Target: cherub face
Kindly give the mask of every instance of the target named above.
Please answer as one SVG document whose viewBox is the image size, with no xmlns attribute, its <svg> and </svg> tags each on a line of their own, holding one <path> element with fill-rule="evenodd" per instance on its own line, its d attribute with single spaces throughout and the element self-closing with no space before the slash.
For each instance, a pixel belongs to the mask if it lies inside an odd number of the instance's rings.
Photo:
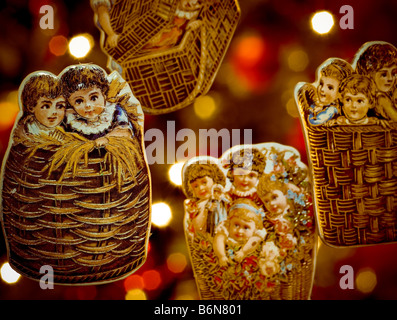
<svg viewBox="0 0 397 320">
<path fill-rule="evenodd" d="M 94 86 L 89 88 L 78 90 L 72 93 L 69 98 L 69 102 L 76 112 L 82 117 L 90 121 L 97 120 L 98 116 L 104 111 L 105 107 L 105 98 L 101 91 L 98 87 Z"/>
<path fill-rule="evenodd" d="M 59 125 L 62 121 L 64 117 L 65 113 L 66 105 L 66 101 L 63 97 L 59 97 L 54 99 L 50 99 L 42 95 L 38 100 L 32 111 L 33 111 L 35 117 L 40 123 L 49 128 L 53 128 Z"/>
<path fill-rule="evenodd" d="M 236 190 L 244 192 L 248 191 L 255 187 L 256 187 L 258 180 L 259 175 L 258 172 L 253 171 L 242 168 L 237 168 L 233 169 L 233 184 L 236 189 Z"/>
<path fill-rule="evenodd" d="M 214 184 L 213 179 L 207 176 L 200 178 L 198 178 L 189 184 L 190 185 L 192 189 L 195 196 L 200 199 L 206 199 L 211 197 L 211 194 L 212 188 Z"/>
<path fill-rule="evenodd" d="M 329 104 L 336 100 L 338 91 L 339 83 L 340 83 L 337 79 L 329 77 L 322 76 L 319 83 L 318 88 L 318 94 L 320 102 L 325 105 Z"/>
<path fill-rule="evenodd" d="M 231 218 L 229 226 L 229 236 L 236 241 L 240 243 L 244 243 L 245 242 L 250 238 L 252 237 L 256 229 L 256 226 L 254 221 L 247 221 L 235 216 Z"/>
<path fill-rule="evenodd" d="M 355 95 L 348 92 L 346 92 L 343 97 L 343 106 L 342 108 L 346 116 L 349 120 L 356 121 L 364 119 L 367 115 L 368 111 L 371 107 L 371 105 L 367 97 L 363 93 L 359 93 Z"/>
<path fill-rule="evenodd" d="M 394 66 L 382 68 L 378 71 L 374 73 L 374 75 L 373 79 L 376 85 L 378 90 L 382 92 L 387 92 L 391 90 L 395 82 L 397 71 L 397 65 L 392 65 Z"/>
<path fill-rule="evenodd" d="M 282 214 L 287 207 L 288 205 L 286 196 L 285 196 L 281 190 L 274 190 L 271 192 L 266 194 L 262 199 L 266 208 L 270 213 L 272 216 L 276 216 Z"/>
</svg>

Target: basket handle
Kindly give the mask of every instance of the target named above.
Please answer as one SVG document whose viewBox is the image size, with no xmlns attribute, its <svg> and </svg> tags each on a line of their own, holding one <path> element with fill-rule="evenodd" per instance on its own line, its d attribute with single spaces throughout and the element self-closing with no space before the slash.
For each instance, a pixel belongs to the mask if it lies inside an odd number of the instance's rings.
<svg viewBox="0 0 397 320">
<path fill-rule="evenodd" d="M 206 28 L 202 28 L 202 22 L 197 19 L 198 24 L 196 24 L 193 30 L 191 29 L 187 32 L 192 32 L 195 28 L 200 28 L 201 48 L 200 62 L 199 69 L 198 80 L 196 85 L 192 92 L 181 102 L 167 110 L 172 111 L 178 110 L 187 105 L 191 103 L 199 94 L 202 89 L 202 86 L 204 82 L 205 65 L 207 60 L 207 33 Z"/>
</svg>

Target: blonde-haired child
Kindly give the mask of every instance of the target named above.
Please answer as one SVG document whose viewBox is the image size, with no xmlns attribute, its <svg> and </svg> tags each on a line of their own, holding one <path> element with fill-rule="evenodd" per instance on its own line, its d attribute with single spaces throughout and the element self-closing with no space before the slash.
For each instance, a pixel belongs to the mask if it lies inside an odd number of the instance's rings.
<svg viewBox="0 0 397 320">
<path fill-rule="evenodd" d="M 217 225 L 222 221 L 226 219 L 227 215 L 225 205 L 228 200 L 223 197 L 223 188 L 226 182 L 226 178 L 216 163 L 209 161 L 195 161 L 185 164 L 183 172 L 183 189 L 187 198 L 184 203 L 186 215 L 185 220 L 185 226 L 191 235 L 200 234 L 208 234 L 212 236 Z"/>
<path fill-rule="evenodd" d="M 308 119 L 309 123 L 313 125 L 320 125 L 324 124 L 333 118 L 339 113 L 338 98 L 339 86 L 342 81 L 354 71 L 351 65 L 342 59 L 337 58 L 333 58 L 322 65 L 319 71 L 319 81 L 317 89 L 317 93 L 318 101 L 309 108 L 310 113 Z"/>
<path fill-rule="evenodd" d="M 221 267 L 227 266 L 230 261 L 240 262 L 247 256 L 255 251 L 266 236 L 266 231 L 263 225 L 263 210 L 257 207 L 255 203 L 248 199 L 237 199 L 231 206 L 228 213 L 228 219 L 222 222 L 217 228 L 213 243 L 214 254 L 217 256 Z"/>
</svg>

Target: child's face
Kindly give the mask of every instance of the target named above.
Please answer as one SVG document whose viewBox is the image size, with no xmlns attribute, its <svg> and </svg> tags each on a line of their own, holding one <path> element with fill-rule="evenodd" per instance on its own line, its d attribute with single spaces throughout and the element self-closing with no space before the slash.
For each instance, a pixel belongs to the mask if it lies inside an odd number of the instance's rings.
<svg viewBox="0 0 397 320">
<path fill-rule="evenodd" d="M 230 220 L 229 229 L 229 236 L 236 241 L 240 243 L 244 243 L 245 242 L 250 238 L 252 237 L 256 229 L 256 226 L 254 221 L 248 221 L 235 216 Z"/>
<path fill-rule="evenodd" d="M 379 70 L 374 74 L 373 78 L 378 90 L 382 92 L 387 92 L 391 90 L 395 82 L 397 71 L 397 65 L 394 65 L 390 67 L 386 67 Z"/>
<path fill-rule="evenodd" d="M 194 195 L 198 198 L 201 199 L 206 199 L 211 197 L 211 193 L 212 189 L 214 183 L 212 178 L 205 176 L 206 177 L 198 178 L 189 184 L 193 190 Z"/>
<path fill-rule="evenodd" d="M 326 105 L 331 103 L 336 100 L 338 91 L 339 83 L 337 79 L 329 77 L 322 76 L 319 83 L 318 88 L 318 95 L 321 103 Z"/>
<path fill-rule="evenodd" d="M 347 118 L 353 121 L 357 121 L 363 119 L 367 116 L 368 111 L 371 107 L 369 100 L 363 93 L 359 93 L 355 95 L 348 92 L 346 92 L 343 97 L 343 110 Z"/>
<path fill-rule="evenodd" d="M 236 168 L 234 169 L 233 170 L 233 184 L 236 189 L 236 190 L 244 192 L 247 191 L 251 190 L 252 188 L 256 187 L 258 180 L 259 175 L 258 172 L 253 171 L 242 168 Z"/>
<path fill-rule="evenodd" d="M 53 128 L 59 125 L 62 121 L 64 117 L 65 113 L 66 105 L 66 101 L 63 97 L 59 97 L 54 99 L 52 99 L 42 96 L 38 100 L 32 111 L 35 117 L 40 123 L 49 128 Z"/>
<path fill-rule="evenodd" d="M 105 98 L 101 91 L 98 87 L 94 86 L 89 88 L 78 90 L 72 93 L 69 98 L 69 102 L 76 112 L 82 117 L 88 120 L 96 120 L 100 114 L 104 111 L 105 107 Z"/>
<path fill-rule="evenodd" d="M 282 214 L 287 207 L 288 205 L 286 196 L 285 196 L 281 190 L 273 190 L 273 191 L 265 195 L 262 199 L 266 208 L 270 213 L 273 217 L 274 216 Z"/>
</svg>

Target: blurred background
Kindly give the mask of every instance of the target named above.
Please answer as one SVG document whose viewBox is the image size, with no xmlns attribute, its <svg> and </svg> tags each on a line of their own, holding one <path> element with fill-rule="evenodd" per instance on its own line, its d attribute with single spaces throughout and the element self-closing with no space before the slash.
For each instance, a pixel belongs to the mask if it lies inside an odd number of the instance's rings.
<svg viewBox="0 0 397 320">
<path fill-rule="evenodd" d="M 393 0 L 350 1 L 300 0 L 240 0 L 242 16 L 236 32 L 219 72 L 207 96 L 197 99 L 195 103 L 180 111 L 158 116 L 145 116 L 145 130 L 160 129 L 166 137 L 168 124 L 175 125 L 175 131 L 190 127 L 198 136 L 199 129 L 240 129 L 241 144 L 244 138 L 243 129 L 252 129 L 252 143 L 275 142 L 292 146 L 299 150 L 305 163 L 307 158 L 293 94 L 295 85 L 300 81 L 314 82 L 316 68 L 329 57 L 339 57 L 350 61 L 361 45 L 368 41 L 381 40 L 397 45 L 396 22 L 397 2 Z M 2 160 L 8 144 L 8 138 L 18 110 L 17 90 L 24 77 L 37 70 L 46 70 L 57 74 L 69 65 L 84 62 L 91 62 L 106 68 L 107 58 L 99 46 L 100 33 L 94 24 L 93 13 L 88 0 L 7 0 L 0 3 L 0 156 Z M 57 286 L 52 290 L 41 290 L 37 282 L 14 274 L 9 270 L 3 234 L 0 239 L 0 299 L 176 299 L 199 299 L 185 243 L 182 225 L 184 196 L 180 187 L 180 167 L 154 162 L 150 166 L 153 188 L 153 225 L 147 262 L 134 274 L 123 280 L 104 285 L 92 286 Z M 397 245 L 392 244 L 348 249 L 335 249 L 319 243 L 317 263 L 312 296 L 312 300 L 329 299 L 397 299 Z M 40 7 L 50 4 L 54 9 L 54 29 L 40 29 Z M 342 276 L 340 268 L 349 264 L 354 270 L 354 289 L 341 289 L 339 282 Z M 344 14 L 339 11 L 343 5 L 350 5 L 354 11 L 354 29 L 341 29 L 339 23 Z M 324 10 L 332 15 L 334 23 L 328 27 L 312 23 L 313 14 Z M 197 155 L 207 153 L 219 157 L 223 151 L 220 143 L 217 149 L 197 150 Z M 166 164 L 166 147 L 161 157 Z"/>
</svg>

